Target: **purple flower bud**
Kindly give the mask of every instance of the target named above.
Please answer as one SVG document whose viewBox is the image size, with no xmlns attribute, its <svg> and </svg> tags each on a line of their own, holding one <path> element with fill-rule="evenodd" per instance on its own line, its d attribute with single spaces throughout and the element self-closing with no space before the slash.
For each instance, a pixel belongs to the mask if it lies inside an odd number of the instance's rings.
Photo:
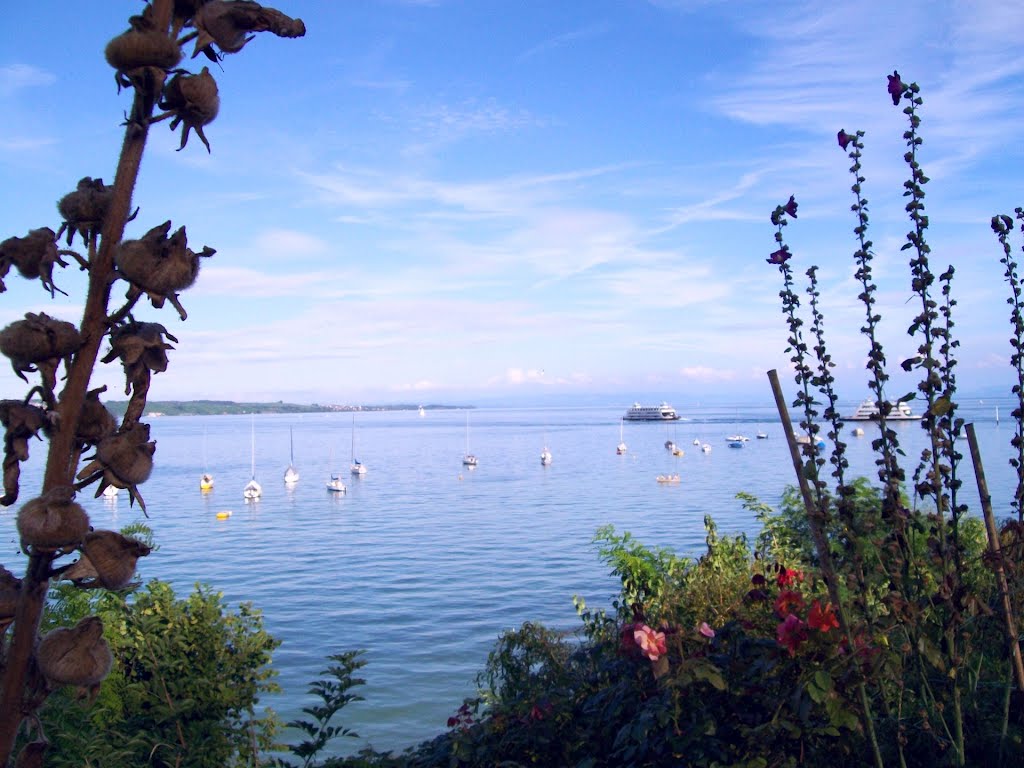
<svg viewBox="0 0 1024 768">
<path fill-rule="evenodd" d="M 790 252 L 786 246 L 783 246 L 782 248 L 772 253 L 766 261 L 770 264 L 781 265 L 785 263 L 791 256 Z"/>
<path fill-rule="evenodd" d="M 840 130 L 837 135 L 839 145 L 841 149 L 846 150 L 849 144 L 854 140 L 854 136 L 846 133 L 845 130 Z"/>
<path fill-rule="evenodd" d="M 894 70 L 893 74 L 887 76 L 888 82 L 888 91 L 893 101 L 894 106 L 898 106 L 900 100 L 906 88 L 899 75 L 898 71 Z"/>
<path fill-rule="evenodd" d="M 797 218 L 797 209 L 798 205 L 793 195 L 792 194 L 783 209 L 785 213 L 793 218 Z"/>
</svg>

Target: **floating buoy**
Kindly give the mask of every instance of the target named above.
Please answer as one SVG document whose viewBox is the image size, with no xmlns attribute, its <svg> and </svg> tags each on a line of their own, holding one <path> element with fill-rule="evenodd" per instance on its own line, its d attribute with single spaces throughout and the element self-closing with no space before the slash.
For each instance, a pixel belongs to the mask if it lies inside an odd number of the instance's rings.
<svg viewBox="0 0 1024 768">
<path fill-rule="evenodd" d="M 217 519 L 226 519 L 232 516 L 232 510 L 225 510 L 223 511 L 219 511 L 215 514 Z"/>
</svg>

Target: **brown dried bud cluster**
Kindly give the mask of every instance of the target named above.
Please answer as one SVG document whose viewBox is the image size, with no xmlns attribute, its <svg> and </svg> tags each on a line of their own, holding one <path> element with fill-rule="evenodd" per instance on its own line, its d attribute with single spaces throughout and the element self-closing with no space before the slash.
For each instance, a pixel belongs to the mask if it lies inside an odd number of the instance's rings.
<svg viewBox="0 0 1024 768">
<path fill-rule="evenodd" d="M 110 671 L 113 661 L 112 653 L 103 635 L 103 621 L 97 617 L 85 617 L 75 627 L 54 629 L 41 639 L 36 654 L 38 667 L 52 688 L 56 688 L 65 685 L 72 685 L 87 688 L 98 685 Z"/>
<path fill-rule="evenodd" d="M 0 292 L 7 290 L 1 278 L 6 276 L 11 266 L 15 267 L 21 275 L 27 279 L 39 279 L 52 296 L 60 290 L 54 285 L 52 277 L 54 265 L 66 267 L 67 263 L 62 260 L 57 245 L 57 236 L 48 226 L 28 231 L 27 237 L 12 237 L 0 242 Z"/>
<path fill-rule="evenodd" d="M 49 426 L 47 414 L 42 408 L 16 400 L 2 400 L 0 404 L 0 422 L 5 426 L 4 443 L 3 476 L 4 495 L 0 500 L 0 505 L 9 506 L 15 502 L 19 494 L 20 462 L 26 461 L 29 457 L 28 440 L 38 436 L 38 431 Z"/>
<path fill-rule="evenodd" d="M 215 43 L 221 53 L 237 53 L 254 37 L 249 32 L 269 31 L 280 37 L 292 38 L 304 36 L 306 29 L 301 19 L 294 19 L 279 11 L 248 0 L 209 0 L 196 10 L 191 22 L 198 32 L 192 56 L 193 59 L 201 52 L 212 61 L 217 61 L 219 57 L 212 47 Z"/>
<path fill-rule="evenodd" d="M 143 542 L 113 531 L 102 530 L 86 534 L 81 550 L 82 556 L 62 573 L 62 578 L 72 581 L 77 586 L 84 588 L 95 588 L 100 587 L 112 590 L 122 589 L 128 586 L 135 573 L 138 558 L 150 554 L 151 548 Z"/>
<path fill-rule="evenodd" d="M 181 51 L 176 41 L 164 32 L 154 27 L 146 14 L 130 18 L 131 28 L 110 41 L 105 48 L 105 56 L 108 63 L 119 73 L 131 73 L 142 68 L 151 67 L 167 70 L 176 66 L 182 58 Z"/>
<path fill-rule="evenodd" d="M 132 299 L 141 290 L 148 295 L 154 307 L 161 308 L 165 300 L 171 301 L 183 321 L 188 315 L 179 302 L 177 293 L 191 286 L 197 277 L 200 269 L 200 258 L 213 255 L 216 251 L 206 246 L 199 254 L 188 249 L 185 228 L 181 227 L 168 238 L 172 221 L 167 221 L 149 230 L 141 239 L 122 241 L 115 254 L 115 262 L 123 277 L 134 286 L 127 296 Z"/>
<path fill-rule="evenodd" d="M 112 434 L 117 428 L 116 420 L 99 399 L 99 395 L 106 390 L 105 386 L 89 391 L 86 395 L 80 415 L 76 435 L 76 439 L 83 448 L 97 445 L 104 438 Z"/>
<path fill-rule="evenodd" d="M 133 320 L 112 329 L 110 334 L 111 350 L 102 360 L 106 364 L 120 357 L 126 377 L 125 394 L 131 393 L 131 399 L 127 407 L 123 423 L 127 424 L 138 421 L 144 410 L 152 373 L 165 371 L 169 362 L 166 353 L 175 347 L 165 341 L 165 337 L 177 343 L 177 338 L 171 335 L 162 324 L 138 322 Z"/>
<path fill-rule="evenodd" d="M 18 512 L 17 525 L 23 550 L 34 549 L 44 551 L 55 551 L 66 548 L 77 548 L 84 538 L 89 529 L 89 519 L 84 509 L 74 500 L 74 489 L 61 486 L 25 503 Z"/>
<path fill-rule="evenodd" d="M 100 480 L 95 496 L 100 495 L 108 485 L 129 490 L 131 502 L 137 501 L 145 513 L 145 504 L 136 486 L 148 479 L 153 467 L 153 459 L 156 443 L 149 441 L 150 429 L 148 424 L 137 422 L 121 429 L 99 442 L 94 459 L 77 474 L 81 487 Z"/>
<path fill-rule="evenodd" d="M 13 322 L 0 332 L 0 351 L 10 359 L 15 373 L 27 383 L 26 372 L 39 372 L 42 380 L 43 394 L 48 403 L 53 403 L 53 391 L 56 385 L 56 369 L 62 359 L 68 360 L 80 347 L 82 342 L 79 332 L 73 324 L 52 318 L 44 313 L 26 313 L 24 320 Z"/>
<path fill-rule="evenodd" d="M 15 577 L 12 573 L 0 565 L 0 629 L 6 628 L 14 619 L 21 588 L 21 580 Z"/>
<path fill-rule="evenodd" d="M 179 151 L 185 147 L 191 130 L 195 129 L 196 133 L 210 152 L 210 146 L 203 131 L 203 127 L 213 121 L 218 114 L 220 103 L 217 85 L 208 68 L 204 67 L 200 74 L 180 73 L 171 78 L 165 86 L 159 107 L 168 111 L 174 115 L 170 125 L 171 130 L 175 130 L 180 123 L 183 127 Z"/>
<path fill-rule="evenodd" d="M 102 180 L 85 177 L 78 182 L 76 190 L 65 195 L 58 203 L 58 210 L 63 219 L 62 225 L 56 236 L 58 238 L 67 230 L 67 245 L 71 245 L 76 231 L 88 245 L 92 243 L 101 230 L 106 213 L 112 199 L 113 188 L 104 184 Z"/>
</svg>

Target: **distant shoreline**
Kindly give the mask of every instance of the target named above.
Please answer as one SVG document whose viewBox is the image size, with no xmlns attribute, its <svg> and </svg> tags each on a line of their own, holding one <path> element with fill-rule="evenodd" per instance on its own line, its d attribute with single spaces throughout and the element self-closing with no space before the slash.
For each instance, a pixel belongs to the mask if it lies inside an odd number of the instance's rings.
<svg viewBox="0 0 1024 768">
<path fill-rule="evenodd" d="M 357 404 L 296 404 L 282 402 L 243 402 L 212 400 L 195 400 L 191 401 L 151 401 L 146 404 L 146 417 L 193 415 L 293 414 L 304 413 L 391 411 L 417 411 L 421 408 L 426 411 L 471 409 L 475 406 L 432 404 L 361 405 Z M 105 401 L 104 404 L 113 415 L 118 417 L 123 415 L 127 407 L 128 401 Z"/>
</svg>

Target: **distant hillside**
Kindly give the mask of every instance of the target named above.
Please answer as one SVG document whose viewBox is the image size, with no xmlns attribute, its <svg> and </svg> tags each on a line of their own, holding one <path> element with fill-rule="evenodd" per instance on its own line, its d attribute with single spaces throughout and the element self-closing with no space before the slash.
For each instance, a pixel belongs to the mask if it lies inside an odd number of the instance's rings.
<svg viewBox="0 0 1024 768">
<path fill-rule="evenodd" d="M 195 400 L 191 401 L 148 401 L 146 409 L 146 415 L 174 416 L 179 415 L 213 415 L 278 413 L 283 414 L 326 412 L 379 411 L 417 410 L 420 406 L 409 404 L 387 405 L 327 405 L 313 404 L 307 405 L 287 403 L 281 401 L 273 402 L 242 403 L 231 401 L 207 400 Z M 127 401 L 104 401 L 108 410 L 117 417 L 122 417 L 127 407 Z M 465 406 L 425 405 L 425 410 L 436 410 L 460 408 Z"/>
</svg>

